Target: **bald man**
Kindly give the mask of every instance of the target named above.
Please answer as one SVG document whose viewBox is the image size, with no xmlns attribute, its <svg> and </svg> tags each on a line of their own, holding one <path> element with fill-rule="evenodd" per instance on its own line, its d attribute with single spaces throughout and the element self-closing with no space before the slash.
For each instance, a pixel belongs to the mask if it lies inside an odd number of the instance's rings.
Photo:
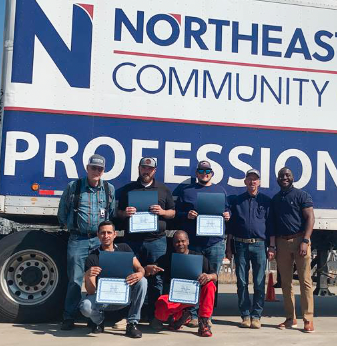
<svg viewBox="0 0 337 346">
<path fill-rule="evenodd" d="M 208 337 L 212 336 L 211 328 L 208 319 L 212 316 L 216 289 L 214 284 L 217 280 L 217 275 L 207 258 L 203 255 L 203 262 L 202 273 L 198 278 L 201 288 L 199 303 L 198 322 L 198 335 L 204 337 Z M 151 325 L 155 329 L 159 330 L 163 328 L 162 323 L 170 319 L 169 329 L 173 330 L 177 330 L 190 321 L 192 317 L 189 308 L 194 305 L 170 302 L 167 294 L 160 296 L 155 305 L 155 319 Z M 145 276 L 158 275 L 163 275 L 166 282 L 171 280 L 171 266 L 172 252 L 159 258 L 156 264 L 145 266 Z M 188 234 L 184 231 L 177 231 L 173 237 L 173 247 L 175 253 L 190 255 L 202 255 L 188 249 L 189 243 L 189 239 Z"/>
</svg>

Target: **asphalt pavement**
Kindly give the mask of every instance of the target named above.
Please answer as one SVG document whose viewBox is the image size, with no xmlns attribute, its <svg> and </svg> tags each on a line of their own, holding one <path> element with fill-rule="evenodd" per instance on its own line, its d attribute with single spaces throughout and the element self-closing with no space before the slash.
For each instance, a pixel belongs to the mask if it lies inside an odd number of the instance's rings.
<svg viewBox="0 0 337 346">
<path fill-rule="evenodd" d="M 141 324 L 140 328 L 143 332 L 143 338 L 135 340 L 125 337 L 124 330 L 114 330 L 108 325 L 104 333 L 97 335 L 90 334 L 85 323 L 79 323 L 73 331 L 61 331 L 58 323 L 32 324 L 0 324 L 0 346 L 23 345 L 46 346 L 71 346 L 98 346 L 110 343 L 120 346 L 138 345 L 155 346 L 188 345 L 190 342 L 193 346 L 204 345 L 243 345 L 247 346 L 252 345 L 308 345 L 312 346 L 321 345 L 327 346 L 336 344 L 337 338 L 337 296 L 325 297 L 315 297 L 315 315 L 314 324 L 316 331 L 310 334 L 302 332 L 303 324 L 300 318 L 300 297 L 296 294 L 296 303 L 298 315 L 298 329 L 292 330 L 280 330 L 275 327 L 284 320 L 283 306 L 281 289 L 276 289 L 276 302 L 266 302 L 263 316 L 261 320 L 262 328 L 258 330 L 239 328 L 240 319 L 237 306 L 236 286 L 232 284 L 221 284 L 219 288 L 219 294 L 218 305 L 214 313 L 212 330 L 214 335 L 210 338 L 202 338 L 197 336 L 197 329 L 185 327 L 178 332 L 166 331 L 156 333 L 146 324 Z M 337 294 L 337 287 L 330 287 L 331 291 Z M 295 285 L 295 292 L 299 291 L 299 287 Z"/>
</svg>

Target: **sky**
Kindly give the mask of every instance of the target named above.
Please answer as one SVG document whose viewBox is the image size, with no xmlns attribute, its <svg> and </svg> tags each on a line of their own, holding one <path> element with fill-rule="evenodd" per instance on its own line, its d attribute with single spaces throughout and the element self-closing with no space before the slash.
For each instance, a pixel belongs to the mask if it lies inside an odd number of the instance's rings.
<svg viewBox="0 0 337 346">
<path fill-rule="evenodd" d="M 5 6 L 5 0 L 0 0 L 0 78 L 1 76 L 2 56 L 3 46 L 3 32 L 4 24 Z"/>
</svg>

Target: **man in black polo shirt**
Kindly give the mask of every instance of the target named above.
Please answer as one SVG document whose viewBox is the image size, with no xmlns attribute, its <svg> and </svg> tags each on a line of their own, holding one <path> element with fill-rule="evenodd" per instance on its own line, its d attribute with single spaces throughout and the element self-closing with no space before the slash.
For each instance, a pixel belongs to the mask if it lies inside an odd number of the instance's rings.
<svg viewBox="0 0 337 346">
<path fill-rule="evenodd" d="M 294 177 L 290 169 L 284 167 L 278 173 L 277 181 L 281 189 L 272 199 L 272 210 L 274 222 L 274 229 L 276 237 L 276 258 L 280 274 L 286 315 L 286 320 L 278 326 L 280 329 L 291 328 L 297 328 L 294 294 L 292 288 L 293 266 L 295 261 L 299 278 L 301 297 L 301 306 L 305 332 L 314 332 L 313 319 L 314 306 L 313 299 L 313 292 L 311 274 L 311 256 L 310 237 L 313 231 L 314 221 L 313 202 L 311 196 L 307 193 L 293 186 Z"/>
<path fill-rule="evenodd" d="M 99 248 L 93 251 L 86 260 L 85 265 L 85 286 L 87 293 L 87 297 L 80 303 L 80 310 L 83 315 L 91 319 L 93 323 L 92 328 L 92 332 L 96 334 L 104 332 L 104 309 L 109 308 L 115 310 L 123 309 L 126 306 L 120 305 L 96 304 L 96 289 L 98 277 L 102 270 L 99 266 L 99 256 L 101 251 L 115 251 L 132 252 L 131 248 L 126 244 L 114 244 L 114 240 L 116 236 L 114 225 L 109 221 L 104 221 L 99 226 L 97 234 L 99 240 L 101 244 Z M 136 257 L 133 257 L 133 265 L 134 273 L 130 275 L 126 278 L 127 283 L 131 286 L 131 301 L 127 319 L 126 336 L 133 338 L 142 338 L 142 333 L 137 327 L 140 317 L 141 309 L 145 298 L 147 287 L 147 281 L 144 277 L 145 272 L 143 268 Z"/>
<path fill-rule="evenodd" d="M 198 335 L 202 337 L 208 337 L 212 336 L 211 328 L 208 320 L 212 316 L 214 304 L 216 288 L 215 283 L 217 280 L 217 275 L 216 271 L 212 266 L 207 258 L 203 255 L 203 262 L 202 273 L 198 278 L 201 288 L 199 303 L 198 318 L 198 327 L 199 325 Z M 167 294 L 160 296 L 155 305 L 155 318 L 151 326 L 155 329 L 160 330 L 164 327 L 162 323 L 171 318 L 169 328 L 172 330 L 177 330 L 190 321 L 192 317 L 190 307 L 194 305 L 170 302 Z M 172 253 L 167 253 L 159 258 L 156 263 L 145 267 L 146 276 L 149 278 L 154 275 L 160 275 L 164 277 L 164 281 L 169 284 L 171 277 L 171 267 Z M 173 239 L 174 252 L 187 255 L 200 255 L 202 254 L 189 250 L 189 238 L 187 232 L 180 230 L 175 232 Z"/>
<path fill-rule="evenodd" d="M 247 328 L 259 329 L 261 325 L 260 321 L 264 305 L 265 291 L 265 273 L 267 261 L 266 251 L 267 241 L 270 240 L 270 245 L 268 251 L 270 259 L 273 258 L 275 251 L 275 236 L 269 237 L 272 224 L 270 219 L 270 209 L 271 199 L 267 196 L 259 192 L 260 180 L 260 172 L 255 169 L 248 170 L 244 181 L 247 191 L 233 199 L 231 206 L 232 215 L 228 227 L 228 235 L 226 249 L 226 257 L 230 260 L 234 252 L 237 281 L 239 310 L 240 309 L 242 320 L 240 327 Z M 252 266 L 254 289 L 253 304 L 251 304 L 248 291 L 250 262 Z"/>
<path fill-rule="evenodd" d="M 157 166 L 156 160 L 150 157 L 145 157 L 140 160 L 139 167 L 139 177 L 136 182 L 133 182 L 125 186 L 122 190 L 118 206 L 118 217 L 124 220 L 125 241 L 132 249 L 142 265 L 143 266 L 154 263 L 159 257 L 165 254 L 167 249 L 166 236 L 166 220 L 174 218 L 175 214 L 175 207 L 171 192 L 164 184 L 157 181 L 154 178 Z M 136 213 L 136 208 L 128 204 L 128 192 L 135 190 L 140 191 L 149 191 L 153 190 L 158 191 L 158 204 L 151 206 L 149 211 L 158 215 L 158 224 L 159 230 L 155 232 L 135 233 L 131 234 L 128 232 L 129 228 L 129 217 Z M 157 299 L 162 293 L 163 282 L 161 277 L 157 275 L 148 279 L 148 317 L 150 321 L 154 318 L 154 305 Z"/>
</svg>

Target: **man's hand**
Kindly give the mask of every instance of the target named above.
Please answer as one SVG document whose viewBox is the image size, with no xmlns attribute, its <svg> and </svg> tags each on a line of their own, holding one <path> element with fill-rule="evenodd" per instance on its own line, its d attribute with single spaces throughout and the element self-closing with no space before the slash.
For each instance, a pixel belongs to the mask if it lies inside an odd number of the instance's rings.
<svg viewBox="0 0 337 346">
<path fill-rule="evenodd" d="M 155 275 L 159 272 L 163 272 L 164 270 L 164 269 L 156 265 L 148 265 L 144 268 L 145 270 L 145 274 L 146 276 Z"/>
<path fill-rule="evenodd" d="M 134 207 L 127 207 L 124 212 L 124 217 L 130 217 L 136 213 L 137 209 Z"/>
<path fill-rule="evenodd" d="M 197 218 L 198 214 L 196 211 L 192 210 L 190 210 L 187 216 L 188 219 L 193 219 Z"/>
<path fill-rule="evenodd" d="M 151 205 L 149 209 L 151 213 L 162 216 L 166 214 L 164 213 L 167 212 L 163 209 L 162 209 L 160 205 Z"/>
<path fill-rule="evenodd" d="M 267 254 L 268 260 L 271 261 L 274 259 L 275 259 L 276 254 L 276 250 L 275 247 L 268 247 Z"/>
<path fill-rule="evenodd" d="M 86 271 L 86 276 L 89 277 L 97 277 L 101 272 L 102 270 L 103 269 L 97 266 L 94 266 L 90 268 Z"/>
<path fill-rule="evenodd" d="M 135 273 L 134 273 L 130 275 L 126 278 L 126 282 L 131 286 L 135 284 L 140 281 L 143 277 L 143 273 L 139 272 Z"/>
<path fill-rule="evenodd" d="M 211 276 L 205 273 L 202 273 L 198 278 L 198 280 L 201 286 L 202 286 L 209 282 L 210 280 L 211 282 Z"/>
<path fill-rule="evenodd" d="M 302 242 L 301 241 L 299 252 L 300 256 L 301 256 L 305 257 L 307 254 L 308 249 L 309 245 L 309 244 Z"/>
<path fill-rule="evenodd" d="M 223 216 L 225 220 L 225 221 L 229 221 L 230 217 L 230 213 L 229 212 L 225 212 L 224 211 Z"/>
</svg>

